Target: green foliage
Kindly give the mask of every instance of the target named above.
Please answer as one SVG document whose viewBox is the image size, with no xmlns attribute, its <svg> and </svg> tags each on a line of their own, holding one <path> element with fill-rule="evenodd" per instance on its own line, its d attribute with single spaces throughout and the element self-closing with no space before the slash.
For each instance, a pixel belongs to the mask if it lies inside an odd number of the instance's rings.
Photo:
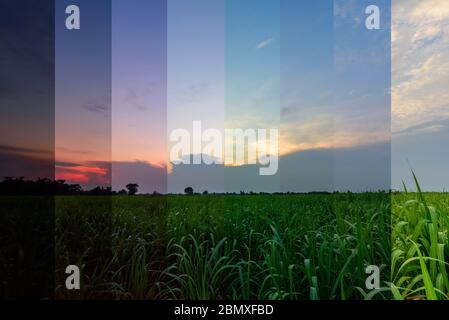
<svg viewBox="0 0 449 320">
<path fill-rule="evenodd" d="M 57 283 L 64 284 L 64 267 L 70 263 L 82 266 L 83 280 L 82 290 L 72 293 L 58 286 L 57 296 L 61 298 L 178 299 L 446 299 L 449 288 L 447 273 L 449 253 L 447 227 L 449 223 L 449 197 L 445 194 L 408 193 L 321 194 L 309 195 L 219 195 L 112 197 L 57 197 L 56 243 Z M 369 264 L 381 267 L 381 288 L 369 291 L 365 287 L 366 274 L 365 269 Z"/>
<path fill-rule="evenodd" d="M 393 290 L 395 299 L 427 300 L 449 299 L 449 280 L 447 275 L 449 268 L 449 248 L 448 237 L 449 215 L 449 196 L 444 193 L 422 193 L 416 179 L 418 193 L 402 193 L 394 194 L 392 198 L 393 203 L 392 220 L 392 241 L 393 247 L 391 269 Z"/>
</svg>

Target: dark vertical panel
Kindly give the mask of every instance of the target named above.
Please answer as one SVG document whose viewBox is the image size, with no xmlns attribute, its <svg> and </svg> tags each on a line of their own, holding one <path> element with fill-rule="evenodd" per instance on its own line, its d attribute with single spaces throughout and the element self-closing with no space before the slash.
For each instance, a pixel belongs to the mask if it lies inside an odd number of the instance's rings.
<svg viewBox="0 0 449 320">
<path fill-rule="evenodd" d="M 78 184 L 86 191 L 90 191 L 88 195 L 77 195 L 57 196 L 56 204 L 56 297 L 61 299 L 74 297 L 81 298 L 99 298 L 112 297 L 111 288 L 113 276 L 109 269 L 113 253 L 111 238 L 113 232 L 111 188 L 111 1 L 105 0 L 92 1 L 86 0 L 62 0 L 56 1 L 55 26 L 56 41 L 55 74 L 55 120 L 56 178 L 70 184 Z M 81 272 L 81 290 L 67 290 L 65 286 L 65 270 L 68 265 L 77 265 Z M 70 5 L 78 5 L 80 12 L 80 29 L 66 29 L 66 7 Z"/>
<path fill-rule="evenodd" d="M 0 297 L 6 299 L 47 299 L 53 297 L 54 285 L 54 200 L 50 182 L 54 176 L 54 1 L 23 1 L 1 1 L 0 6 L 0 195 Z"/>
</svg>

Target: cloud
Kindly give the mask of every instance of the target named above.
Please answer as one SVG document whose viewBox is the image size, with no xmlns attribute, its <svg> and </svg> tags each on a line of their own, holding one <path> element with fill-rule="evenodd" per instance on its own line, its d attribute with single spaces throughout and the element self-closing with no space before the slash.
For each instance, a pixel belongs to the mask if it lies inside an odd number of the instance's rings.
<svg viewBox="0 0 449 320">
<path fill-rule="evenodd" d="M 392 130 L 398 132 L 421 124 L 443 119 L 449 119 L 449 92 L 446 87 L 449 82 L 449 2 L 445 0 L 431 0 L 427 1 L 412 0 L 408 1 L 397 1 L 393 2 L 392 36 Z"/>
<path fill-rule="evenodd" d="M 274 176 L 259 176 L 259 165 L 224 166 L 220 165 L 182 165 L 174 166 L 173 172 L 168 175 L 168 192 L 177 193 L 182 193 L 186 186 L 191 186 L 196 191 L 201 192 L 205 190 L 212 192 L 239 192 L 239 190 L 261 192 L 286 192 L 290 191 L 297 192 L 332 191 L 336 190 L 343 191 L 351 190 L 356 192 L 365 191 L 389 190 L 391 181 L 390 172 L 390 145 L 387 141 L 357 147 L 332 149 L 328 148 L 301 151 L 282 156 L 279 160 L 279 172 Z"/>
<path fill-rule="evenodd" d="M 97 186 L 101 186 L 106 187 L 110 185 L 110 180 L 111 165 L 109 162 L 101 161 L 91 161 L 80 163 L 56 161 L 55 164 L 55 179 L 63 180 L 73 184 L 80 184 L 85 189 L 91 189 Z"/>
<path fill-rule="evenodd" d="M 269 38 L 260 42 L 256 45 L 256 49 L 261 49 L 266 47 L 275 39 L 271 38 Z"/>
<path fill-rule="evenodd" d="M 400 135 L 412 135 L 422 133 L 436 133 L 449 128 L 449 119 L 447 120 L 443 120 L 431 121 L 422 123 L 397 131 L 393 132 L 393 135 L 399 136 Z"/>
<path fill-rule="evenodd" d="M 97 113 L 106 114 L 110 109 L 108 106 L 100 104 L 95 104 L 89 103 L 84 105 L 84 109 L 90 112 Z"/>
<path fill-rule="evenodd" d="M 206 83 L 194 83 L 196 84 L 192 84 L 185 87 L 181 90 L 174 94 L 177 103 L 182 104 L 189 104 L 195 102 L 200 96 L 205 94 L 210 87 L 210 84 Z"/>
<path fill-rule="evenodd" d="M 32 155 L 37 156 L 43 156 L 45 157 L 50 155 L 51 154 L 51 150 L 45 150 L 32 148 L 13 146 L 0 144 L 0 152 L 8 153 L 13 154 Z"/>
<path fill-rule="evenodd" d="M 66 181 L 73 184 L 80 184 L 84 189 L 88 190 L 98 186 L 106 187 L 111 185 L 113 190 L 121 190 L 129 183 L 138 183 L 140 193 L 151 193 L 155 191 L 162 193 L 166 193 L 167 177 L 167 171 L 165 165 L 160 165 L 152 164 L 146 161 L 138 160 L 133 161 L 90 161 L 75 163 L 76 162 L 55 161 L 55 178 Z"/>
<path fill-rule="evenodd" d="M 167 168 L 163 165 L 159 165 L 140 160 L 133 161 L 89 161 L 80 163 L 68 162 L 55 162 L 56 179 L 66 180 L 68 183 L 79 184 L 86 190 L 91 189 L 97 186 L 112 186 L 112 189 L 117 191 L 125 188 L 128 183 L 137 183 L 139 186 L 139 193 L 151 193 L 155 191 L 162 193 L 166 193 L 167 187 Z"/>
<path fill-rule="evenodd" d="M 52 178 L 54 175 L 54 162 L 52 157 L 48 157 L 49 153 L 40 150 L 27 148 L 15 147 L 0 145 L 0 179 L 6 176 L 15 177 L 23 177 L 27 179 L 48 178 Z"/>
<path fill-rule="evenodd" d="M 55 164 L 55 166 L 66 167 L 77 167 L 81 165 L 76 163 L 70 162 L 56 161 Z"/>
<path fill-rule="evenodd" d="M 248 165 L 225 167 L 221 165 L 180 165 L 174 167 L 172 172 L 168 174 L 166 166 L 153 164 L 146 161 L 91 161 L 83 162 L 45 161 L 21 155 L 11 155 L 0 151 L 0 176 L 26 177 L 28 179 L 35 179 L 39 177 L 52 177 L 56 164 L 56 179 L 65 180 L 69 183 L 80 184 L 85 189 L 91 189 L 97 186 L 112 186 L 114 190 L 120 190 L 131 182 L 139 184 L 139 193 L 151 193 L 156 190 L 161 193 L 172 192 L 182 192 L 186 186 L 191 186 L 197 191 L 207 190 L 211 192 L 233 191 L 237 192 L 241 190 L 273 192 L 280 191 L 297 191 L 301 192 L 343 190 L 361 191 L 388 188 L 389 183 L 390 165 L 389 157 L 390 147 L 388 142 L 349 148 L 325 148 L 295 152 L 280 157 L 278 174 L 271 176 L 259 176 L 259 165 Z"/>
<path fill-rule="evenodd" d="M 167 171 L 165 166 L 152 164 L 146 161 L 137 160 L 135 161 L 114 161 L 112 164 L 112 186 L 114 190 L 120 190 L 125 187 L 127 183 L 137 183 L 139 186 L 139 193 L 151 193 L 154 191 L 161 193 L 166 193 L 167 189 Z"/>
<path fill-rule="evenodd" d="M 280 154 L 282 155 L 310 149 L 332 148 L 334 143 L 333 138 L 333 117 L 330 115 L 324 115 L 322 114 L 315 117 L 311 116 L 301 121 L 295 121 L 282 123 L 280 127 Z"/>
<path fill-rule="evenodd" d="M 439 191 L 448 190 L 449 172 L 448 168 L 449 148 L 449 121 L 446 121 L 446 128 L 443 128 L 444 124 L 443 122 L 428 123 L 417 126 L 414 128 L 409 128 L 405 131 L 395 135 L 392 141 L 392 182 L 394 187 L 400 189 L 403 181 L 405 181 L 407 188 L 412 189 L 415 185 L 411 172 L 412 168 L 417 175 L 421 186 L 425 191 Z"/>
<path fill-rule="evenodd" d="M 366 113 L 366 110 L 356 110 L 349 112 L 341 112 L 337 113 L 326 105 L 321 106 L 317 105 L 309 108 L 300 105 L 288 108 L 288 119 L 284 119 L 280 124 L 280 154 L 283 155 L 306 150 L 312 150 L 326 148 L 332 149 L 358 147 L 369 144 L 385 142 L 390 140 L 390 124 L 383 111 Z"/>
<path fill-rule="evenodd" d="M 152 92 L 152 85 L 138 89 L 134 88 L 127 88 L 122 99 L 124 103 L 140 111 L 145 111 L 149 109 L 148 103 L 149 103 L 148 99 Z"/>
<path fill-rule="evenodd" d="M 63 153 L 78 155 L 85 155 L 92 154 L 92 151 L 84 150 L 79 150 L 70 148 L 62 147 L 56 147 L 56 153 L 60 152 Z"/>
</svg>

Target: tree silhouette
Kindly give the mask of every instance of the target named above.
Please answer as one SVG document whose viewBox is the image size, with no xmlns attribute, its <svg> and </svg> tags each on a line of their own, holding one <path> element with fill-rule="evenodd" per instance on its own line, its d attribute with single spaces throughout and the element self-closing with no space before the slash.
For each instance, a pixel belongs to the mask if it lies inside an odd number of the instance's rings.
<svg viewBox="0 0 449 320">
<path fill-rule="evenodd" d="M 128 194 L 131 195 L 135 195 L 137 193 L 139 185 L 135 183 L 130 183 L 126 185 L 126 187 L 128 190 Z"/>
<path fill-rule="evenodd" d="M 30 180 L 26 180 L 22 177 L 15 178 L 9 177 L 5 177 L 3 181 L 0 181 L 0 194 L 3 195 L 63 195 L 80 194 L 83 192 L 81 186 L 77 184 L 68 184 L 63 180 L 56 180 L 54 181 L 47 178 L 40 178 L 34 181 Z"/>
<path fill-rule="evenodd" d="M 190 187 L 186 187 L 184 190 L 184 192 L 188 195 L 192 195 L 194 191 L 192 187 L 188 186 Z"/>
</svg>

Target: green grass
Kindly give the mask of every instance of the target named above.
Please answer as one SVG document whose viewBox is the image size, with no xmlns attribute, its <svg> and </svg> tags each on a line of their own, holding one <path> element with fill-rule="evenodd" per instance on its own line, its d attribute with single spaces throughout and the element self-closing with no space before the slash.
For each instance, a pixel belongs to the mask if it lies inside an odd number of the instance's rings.
<svg viewBox="0 0 449 320">
<path fill-rule="evenodd" d="M 82 289 L 73 293 L 58 285 L 57 298 L 180 299 L 340 299 L 389 298 L 390 293 L 380 290 L 374 294 L 364 290 L 366 265 L 375 264 L 381 267 L 384 287 L 390 280 L 390 194 L 367 193 L 363 194 L 313 195 L 176 196 L 160 197 L 57 197 L 56 243 L 58 284 L 63 284 L 65 266 L 70 263 L 81 266 L 83 275 Z"/>
<path fill-rule="evenodd" d="M 142 196 L 118 196 L 110 197 L 78 196 L 56 197 L 56 234 L 57 298 L 62 299 L 291 299 L 401 299 L 449 299 L 449 248 L 448 237 L 449 215 L 449 196 L 445 193 L 422 193 L 417 182 L 418 192 L 387 193 L 290 195 L 250 195 Z M 64 269 L 69 263 L 81 266 L 83 277 L 81 290 L 67 291 L 64 287 Z M 378 265 L 381 271 L 381 287 L 373 291 L 365 288 L 365 268 L 369 265 Z"/>
<path fill-rule="evenodd" d="M 431 300 L 442 299 L 449 299 L 449 281 L 448 277 L 449 265 L 449 245 L 448 238 L 449 216 L 449 195 L 444 193 L 400 193 L 392 196 L 392 223 L 394 227 L 392 231 L 392 242 L 393 246 L 391 270 L 393 291 L 396 299 L 427 299 Z"/>
</svg>

